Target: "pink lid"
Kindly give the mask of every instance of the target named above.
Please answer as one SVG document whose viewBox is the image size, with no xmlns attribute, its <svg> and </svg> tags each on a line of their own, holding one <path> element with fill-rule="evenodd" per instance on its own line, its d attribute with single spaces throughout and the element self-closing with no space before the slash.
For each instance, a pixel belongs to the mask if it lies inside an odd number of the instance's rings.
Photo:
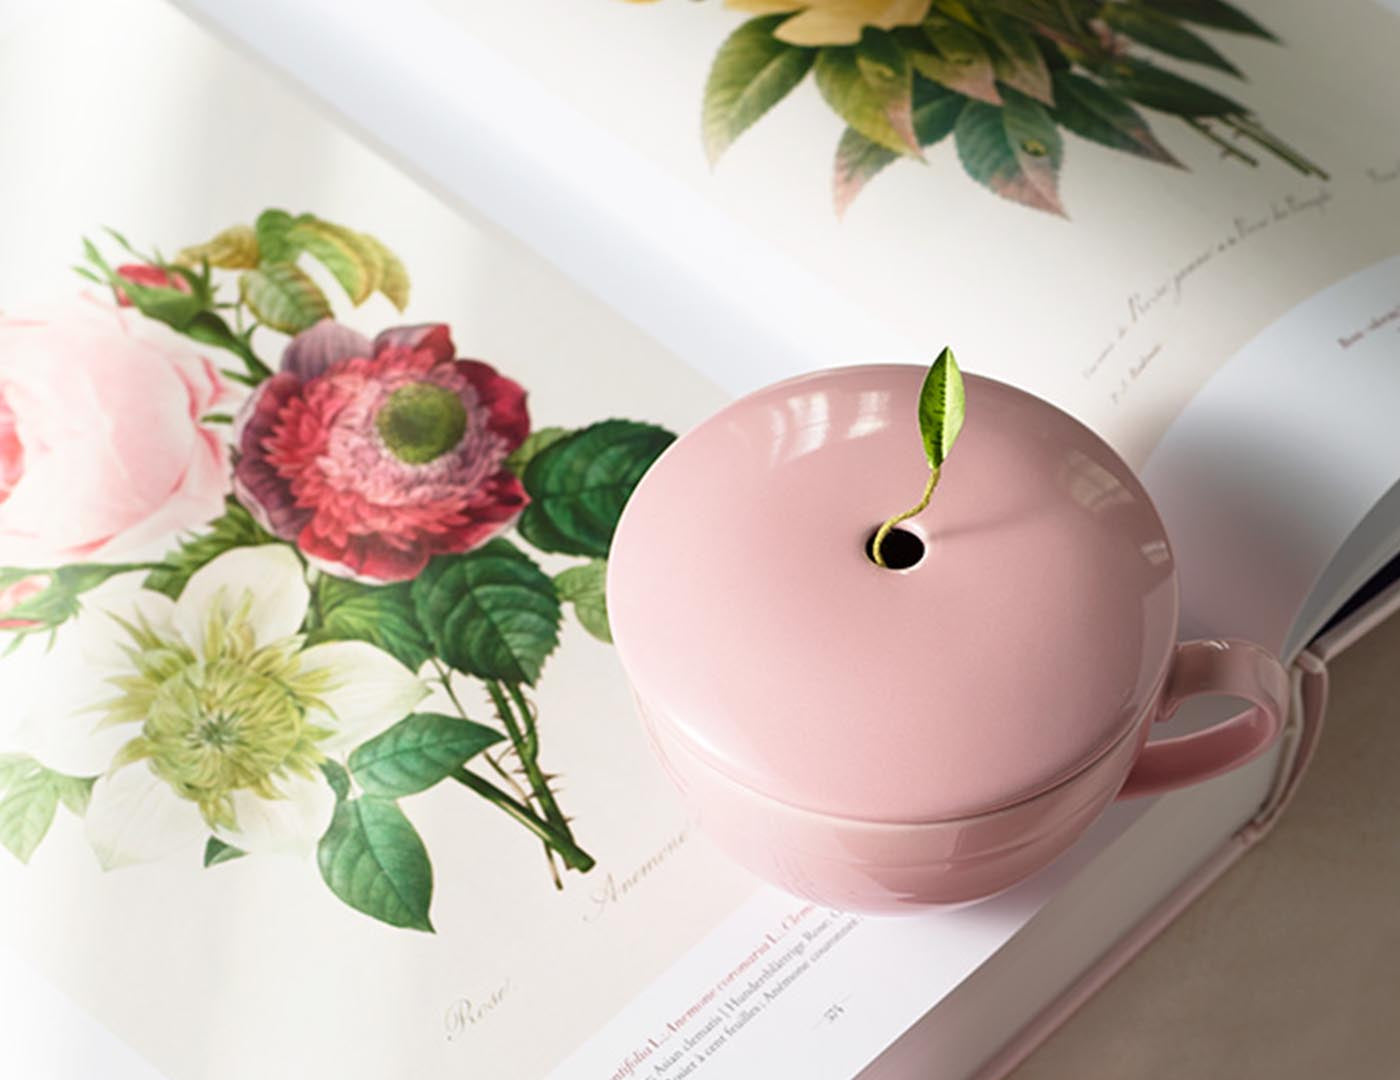
<svg viewBox="0 0 1400 1080">
<path fill-rule="evenodd" d="M 868 538 L 882 519 L 915 503 L 928 476 L 915 416 L 922 367 L 883 365 L 824 371 L 766 388 L 731 405 L 677 441 L 642 480 L 624 514 L 612 547 L 607 595 L 612 629 L 626 671 L 649 712 L 703 760 L 750 788 L 805 809 L 869 821 L 930 822 L 963 817 L 1009 805 L 1055 785 L 1100 755 L 1140 719 L 1165 671 L 1176 632 L 1177 602 L 1173 561 L 1159 517 L 1132 471 L 1102 440 L 1064 412 L 1004 384 L 968 375 L 966 425 L 947 462 L 930 508 L 905 526 L 928 541 L 923 560 L 903 572 L 879 568 L 864 553 Z"/>
</svg>

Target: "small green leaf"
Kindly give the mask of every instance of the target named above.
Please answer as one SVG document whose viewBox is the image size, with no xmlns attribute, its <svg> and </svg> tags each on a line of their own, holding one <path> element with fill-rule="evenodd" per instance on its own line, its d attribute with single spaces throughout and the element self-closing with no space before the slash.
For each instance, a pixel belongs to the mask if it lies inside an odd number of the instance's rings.
<svg viewBox="0 0 1400 1080">
<path fill-rule="evenodd" d="M 1001 103 L 991 56 L 980 38 L 967 27 L 945 20 L 933 20 L 924 26 L 923 33 L 934 49 L 933 53 L 917 50 L 910 52 L 911 62 L 917 71 L 926 78 L 964 96 L 996 105 Z"/>
<path fill-rule="evenodd" d="M 410 584 L 406 582 L 379 586 L 368 585 L 323 574 L 315 583 L 313 610 L 319 617 L 307 637 L 308 644 L 339 640 L 359 640 L 368 642 L 389 653 L 414 672 L 433 655 L 431 646 L 417 622 L 410 593 Z"/>
<path fill-rule="evenodd" d="M 320 769 L 338 801 L 344 801 L 350 794 L 350 776 L 344 766 L 331 759 L 326 759 L 320 763 Z"/>
<path fill-rule="evenodd" d="M 426 631 L 439 657 L 456 670 L 483 678 L 533 684 L 538 678 L 544 662 L 557 645 L 560 608 L 554 583 L 525 555 L 506 540 L 497 539 L 466 555 L 435 558 L 412 584 L 411 591 L 419 625 Z"/>
<path fill-rule="evenodd" d="M 1050 74 L 1036 41 L 1018 20 L 991 12 L 983 14 L 983 22 L 996 44 L 996 52 L 993 57 L 993 68 L 999 82 L 1014 88 L 1046 105 L 1052 105 L 1054 101 Z"/>
<path fill-rule="evenodd" d="M 50 779 L 63 805 L 73 814 L 78 817 L 83 817 L 87 810 L 96 777 L 74 777 L 50 772 Z"/>
<path fill-rule="evenodd" d="M 345 291 L 353 304 L 357 306 L 364 302 L 374 290 L 379 276 L 378 254 L 367 248 L 358 234 L 342 227 L 305 214 L 293 223 L 287 231 L 286 240 L 298 250 L 306 252 L 325 266 Z"/>
<path fill-rule="evenodd" d="M 714 163 L 738 136 L 780 101 L 799 84 L 814 64 L 815 50 L 795 46 L 773 37 L 773 29 L 787 17 L 781 15 L 754 19 L 743 24 L 724 41 L 717 53 L 710 69 L 704 94 L 702 125 L 708 159 Z"/>
<path fill-rule="evenodd" d="M 1278 40 L 1276 36 L 1240 9 L 1222 0 L 1152 0 L 1153 7 L 1164 14 L 1201 25 L 1223 30 L 1251 35 L 1274 41 Z"/>
<path fill-rule="evenodd" d="M 607 564 L 605 560 L 594 560 L 584 565 L 565 570 L 555 576 L 554 581 L 561 600 L 574 606 L 576 616 L 583 628 L 600 641 L 611 644 L 612 640 L 606 604 L 606 582 Z"/>
<path fill-rule="evenodd" d="M 1110 3 L 1103 6 L 1100 16 L 1109 27 L 1163 54 L 1212 67 L 1238 77 L 1243 77 L 1241 70 L 1206 41 L 1169 16 L 1148 8 L 1119 3 Z"/>
<path fill-rule="evenodd" d="M 945 348 L 931 367 L 922 385 L 919 398 L 918 412 L 920 431 L 930 468 L 937 469 L 942 466 L 961 430 L 965 419 L 965 391 L 962 376 L 950 348 Z"/>
<path fill-rule="evenodd" d="M 823 47 L 819 52 L 815 68 L 817 85 L 826 101 L 846 123 L 872 141 L 900 154 L 918 157 L 921 153 L 912 125 L 912 73 L 906 54 L 890 35 L 868 29 L 858 46 Z"/>
<path fill-rule="evenodd" d="M 207 868 L 245 856 L 247 853 L 243 850 L 228 844 L 216 837 L 210 836 L 206 843 L 203 858 L 203 866 Z"/>
<path fill-rule="evenodd" d="M 258 265 L 260 255 L 257 235 L 253 227 L 246 225 L 235 225 L 221 231 L 205 243 L 185 248 L 176 257 L 178 262 L 195 268 L 206 261 L 211 267 L 223 269 L 250 269 Z"/>
<path fill-rule="evenodd" d="M 538 429 L 531 433 L 517 449 L 506 458 L 505 466 L 518 477 L 522 476 L 530 461 L 542 450 L 572 433 L 569 429 L 555 426 Z"/>
<path fill-rule="evenodd" d="M 1061 126 L 1082 137 L 1113 149 L 1125 151 L 1150 160 L 1180 167 L 1180 162 L 1156 140 L 1144 118 L 1127 103 L 1088 78 L 1066 71 L 1057 71 L 1054 75 L 1056 102 L 1052 115 Z"/>
<path fill-rule="evenodd" d="M 0 754 L 0 794 L 24 777 L 34 775 L 42 771 L 43 767 L 34 759 L 26 755 L 15 753 Z"/>
<path fill-rule="evenodd" d="M 504 736 L 490 727 L 461 718 L 437 713 L 414 713 L 359 747 L 350 755 L 349 764 L 354 778 L 368 795 L 395 797 L 410 795 L 426 790 L 447 777 L 478 753 L 502 740 Z"/>
<path fill-rule="evenodd" d="M 834 202 L 838 215 L 842 215 L 866 183 L 891 163 L 899 159 L 899 155 L 867 139 L 853 128 L 847 128 L 838 144 L 833 185 Z M 966 98 L 920 76 L 915 76 L 913 95 L 913 124 L 921 146 L 927 147 L 940 141 L 951 132 L 965 103 Z"/>
<path fill-rule="evenodd" d="M 288 240 L 288 234 L 295 220 L 289 213 L 281 209 L 271 208 L 262 212 L 257 219 L 254 228 L 255 240 L 259 253 L 259 263 L 267 265 L 292 262 L 298 253 L 295 245 Z"/>
<path fill-rule="evenodd" d="M 190 576 L 217 556 L 233 548 L 266 544 L 275 539 L 258 525 L 249 513 L 232 498 L 226 501 L 226 513 L 207 526 L 204 532 L 192 536 L 164 558 L 160 568 L 152 571 L 145 579 L 144 586 L 174 599 L 178 598 Z"/>
<path fill-rule="evenodd" d="M 429 916 L 433 884 L 432 868 L 425 846 L 413 826 L 394 802 L 370 796 L 338 802 L 331 825 L 318 845 L 318 864 L 321 876 L 333 893 L 349 906 L 388 925 L 432 932 Z"/>
<path fill-rule="evenodd" d="M 1057 188 L 1059 167 L 1062 157 L 1062 141 L 1053 121 L 1043 106 L 1010 87 L 1004 87 L 1003 94 L 1005 105 L 999 109 L 981 102 L 969 102 L 960 114 L 955 127 L 956 142 L 959 156 L 968 174 L 997 194 L 1032 208 L 1064 215 Z"/>
<path fill-rule="evenodd" d="M 0 801 L 0 843 L 23 863 L 27 863 L 52 824 L 59 800 L 59 792 L 46 769 L 12 783 Z"/>
<path fill-rule="evenodd" d="M 1143 61 L 1127 57 L 1117 57 L 1096 70 L 1109 90 L 1153 109 L 1187 118 L 1238 115 L 1248 112 L 1242 105 L 1212 90 Z"/>
<path fill-rule="evenodd" d="M 313 280 L 293 262 L 267 264 L 244 272 L 240 279 L 240 294 L 255 316 L 265 325 L 288 334 L 295 334 L 332 315 L 328 300 Z"/>
<path fill-rule="evenodd" d="M 372 254 L 377 261 L 376 276 L 376 290 L 386 297 L 401 313 L 408 304 L 410 293 L 410 280 L 406 269 L 400 259 L 385 245 L 372 235 L 360 232 L 359 237 L 366 252 Z"/>
</svg>

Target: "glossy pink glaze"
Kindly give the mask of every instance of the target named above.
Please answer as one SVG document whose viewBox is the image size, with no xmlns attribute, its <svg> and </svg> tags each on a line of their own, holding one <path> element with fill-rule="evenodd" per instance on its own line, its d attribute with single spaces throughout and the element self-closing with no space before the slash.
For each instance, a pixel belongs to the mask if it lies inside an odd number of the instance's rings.
<svg viewBox="0 0 1400 1080">
<path fill-rule="evenodd" d="M 967 421 L 929 509 L 907 526 L 928 540 L 927 556 L 908 571 L 883 570 L 866 558 L 864 542 L 883 518 L 915 501 L 927 475 L 915 417 L 924 368 L 886 365 L 832 370 L 781 383 L 736 402 L 680 439 L 643 479 L 622 517 L 610 555 L 608 602 L 613 634 L 655 747 L 715 838 L 741 862 L 792 891 L 836 906 L 875 911 L 985 897 L 1036 870 L 1065 848 L 1119 791 L 1155 720 L 1194 692 L 1237 693 L 1265 706 L 1258 714 L 1145 756 L 1139 791 L 1156 790 L 1230 767 L 1261 751 L 1276 731 L 1287 682 L 1275 662 L 1249 645 L 1186 646 L 1173 664 L 1177 611 L 1175 570 L 1160 519 L 1131 470 L 1090 430 L 1050 405 L 1001 383 L 967 376 Z"/>
</svg>

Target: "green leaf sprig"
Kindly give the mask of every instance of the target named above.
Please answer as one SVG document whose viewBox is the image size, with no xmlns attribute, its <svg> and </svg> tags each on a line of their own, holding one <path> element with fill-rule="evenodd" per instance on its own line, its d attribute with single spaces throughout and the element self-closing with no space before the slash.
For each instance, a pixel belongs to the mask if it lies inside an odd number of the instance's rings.
<svg viewBox="0 0 1400 1080">
<path fill-rule="evenodd" d="M 873 560 L 881 567 L 887 566 L 883 556 L 883 545 L 890 532 L 900 523 L 920 513 L 928 507 L 941 474 L 941 468 L 961 430 L 965 419 L 965 392 L 961 373 L 950 349 L 945 347 L 933 364 L 925 378 L 919 395 L 918 416 L 921 435 L 930 469 L 930 475 L 921 499 L 917 505 L 886 520 L 877 532 L 872 544 Z"/>
</svg>

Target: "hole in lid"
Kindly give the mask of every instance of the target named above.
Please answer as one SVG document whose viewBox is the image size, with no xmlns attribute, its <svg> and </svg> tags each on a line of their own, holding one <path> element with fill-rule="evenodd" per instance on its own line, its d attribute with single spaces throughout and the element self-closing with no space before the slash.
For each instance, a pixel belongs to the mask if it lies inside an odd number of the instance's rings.
<svg viewBox="0 0 1400 1080">
<path fill-rule="evenodd" d="M 885 562 L 885 569 L 902 570 L 913 567 L 923 559 L 926 549 L 925 542 L 916 533 L 896 526 L 885 538 L 882 545 L 882 552 Z M 865 554 L 874 563 L 874 540 L 878 530 L 878 526 L 868 537 L 865 546 Z"/>
</svg>

